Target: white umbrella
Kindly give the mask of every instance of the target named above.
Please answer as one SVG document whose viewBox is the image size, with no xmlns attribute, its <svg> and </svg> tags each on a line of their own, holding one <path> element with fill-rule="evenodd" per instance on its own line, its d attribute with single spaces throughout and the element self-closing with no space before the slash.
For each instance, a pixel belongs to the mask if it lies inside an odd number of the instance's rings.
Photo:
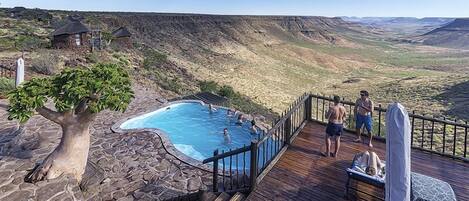
<svg viewBox="0 0 469 201">
<path fill-rule="evenodd" d="M 402 105 L 398 103 L 389 104 L 386 114 L 386 192 L 385 197 L 386 201 L 410 201 L 411 182 L 410 184 L 411 176 L 411 160 L 410 156 L 411 152 L 411 128 L 408 113 Z"/>
<path fill-rule="evenodd" d="M 17 61 L 16 78 L 15 86 L 18 87 L 24 80 L 24 60 L 23 58 L 19 58 Z"/>
</svg>

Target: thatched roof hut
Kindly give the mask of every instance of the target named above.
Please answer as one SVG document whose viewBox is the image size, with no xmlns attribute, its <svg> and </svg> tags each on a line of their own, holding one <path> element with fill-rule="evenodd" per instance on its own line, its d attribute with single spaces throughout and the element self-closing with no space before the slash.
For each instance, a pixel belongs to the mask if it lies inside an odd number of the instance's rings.
<svg viewBox="0 0 469 201">
<path fill-rule="evenodd" d="M 129 30 L 125 27 L 120 27 L 120 28 L 112 32 L 113 37 L 116 38 L 129 37 L 133 36 L 132 35 Z"/>
<path fill-rule="evenodd" d="M 52 43 L 53 48 L 61 48 L 59 49 L 67 48 L 72 49 L 76 48 L 89 47 L 90 43 L 90 38 L 89 33 L 91 32 L 89 28 L 85 25 L 75 18 L 69 17 L 69 22 L 62 26 L 57 29 L 51 34 L 53 38 Z"/>
<path fill-rule="evenodd" d="M 120 48 L 131 48 L 132 46 L 131 37 L 132 35 L 129 30 L 125 27 L 120 27 L 120 28 L 112 32 L 113 40 L 112 39 L 112 44 L 119 47 Z"/>
</svg>

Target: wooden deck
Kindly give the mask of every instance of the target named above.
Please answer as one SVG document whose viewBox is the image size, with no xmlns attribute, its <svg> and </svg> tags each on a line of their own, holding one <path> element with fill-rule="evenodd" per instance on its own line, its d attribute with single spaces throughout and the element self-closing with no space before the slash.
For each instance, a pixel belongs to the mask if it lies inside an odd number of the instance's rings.
<svg viewBox="0 0 469 201">
<path fill-rule="evenodd" d="M 345 188 L 347 177 L 345 169 L 350 166 L 354 154 L 367 150 L 366 144 L 353 142 L 354 136 L 347 132 L 342 138 L 341 148 L 337 158 L 326 158 L 321 156 L 319 150 L 320 146 L 324 143 L 324 126 L 317 123 L 309 122 L 278 162 L 249 196 L 247 200 L 344 200 Z M 412 171 L 440 179 L 449 183 L 456 194 L 458 200 L 469 200 L 469 164 L 437 155 L 417 150 L 412 150 Z M 379 142 L 375 142 L 372 150 L 376 152 L 382 160 L 385 160 L 385 143 Z M 377 193 L 378 190 L 364 184 L 360 183 L 357 187 L 363 190 Z M 370 197 L 361 194 L 357 194 L 358 199 L 370 200 Z"/>
</svg>

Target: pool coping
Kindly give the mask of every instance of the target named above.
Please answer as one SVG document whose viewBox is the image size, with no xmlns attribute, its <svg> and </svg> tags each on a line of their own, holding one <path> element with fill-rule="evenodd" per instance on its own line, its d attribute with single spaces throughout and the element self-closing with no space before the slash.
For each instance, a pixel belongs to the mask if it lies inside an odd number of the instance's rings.
<svg viewBox="0 0 469 201">
<path fill-rule="evenodd" d="M 148 132 L 155 133 L 159 137 L 162 142 L 163 147 L 166 151 L 166 152 L 179 160 L 183 163 L 194 167 L 207 172 L 213 173 L 212 165 L 204 164 L 200 161 L 190 157 L 178 150 L 173 144 L 169 138 L 167 133 L 157 128 L 149 128 L 127 129 L 122 129 L 120 126 L 125 122 L 133 118 L 141 116 L 171 105 L 181 103 L 199 103 L 203 105 L 207 105 L 203 101 L 197 100 L 179 100 L 175 101 L 167 102 L 154 108 L 149 111 L 142 112 L 132 115 L 126 117 L 118 121 L 111 126 L 111 131 L 117 133 L 142 132 Z M 230 109 L 230 108 L 222 106 L 214 106 L 217 108 Z M 244 115 L 241 111 L 240 113 Z M 264 127 L 260 129 L 265 129 Z M 221 172 L 218 173 L 221 174 Z"/>
</svg>

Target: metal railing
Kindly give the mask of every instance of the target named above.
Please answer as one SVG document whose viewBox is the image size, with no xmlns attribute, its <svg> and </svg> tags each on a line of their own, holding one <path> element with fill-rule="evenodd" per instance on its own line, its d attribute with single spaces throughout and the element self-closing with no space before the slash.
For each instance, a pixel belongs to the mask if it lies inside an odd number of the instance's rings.
<svg viewBox="0 0 469 201">
<path fill-rule="evenodd" d="M 411 126 L 411 142 L 412 148 L 442 155 L 448 157 L 461 160 L 465 162 L 469 162 L 467 151 L 467 138 L 469 126 L 466 121 L 450 120 L 444 117 L 441 119 L 417 114 L 413 110 L 409 115 Z M 311 94 L 313 106 L 313 114 L 312 119 L 321 123 L 327 123 L 325 116 L 327 109 L 333 102 L 333 98 L 324 96 Z M 383 108 L 380 103 L 374 110 L 372 114 L 373 122 L 373 127 L 372 131 L 373 137 L 384 141 L 386 136 L 385 116 L 387 109 Z M 354 133 L 356 131 L 355 126 L 354 110 L 355 102 L 342 100 L 341 102 L 347 110 L 348 116 L 345 129 Z"/>
<path fill-rule="evenodd" d="M 241 148 L 220 153 L 215 149 L 214 156 L 204 160 L 203 163 L 213 163 L 213 191 L 217 192 L 221 191 L 230 192 L 242 191 L 247 192 L 251 192 L 270 170 L 280 158 L 294 139 L 305 125 L 308 120 L 326 124 L 325 114 L 329 106 L 333 103 L 333 99 L 330 97 L 305 93 L 291 104 L 288 109 L 284 111 L 279 119 L 275 120 L 271 129 L 261 135 L 249 145 Z M 409 115 L 411 122 L 411 141 L 412 148 L 426 151 L 448 157 L 461 160 L 465 162 L 469 162 L 467 154 L 467 137 L 469 125 L 465 122 L 457 121 L 452 121 L 444 118 L 440 119 L 416 114 L 413 112 Z M 376 139 L 385 141 L 386 126 L 385 125 L 385 117 L 386 110 L 380 103 L 374 110 L 372 116 L 374 125 L 372 133 Z M 348 115 L 345 128 L 347 131 L 355 132 L 355 126 L 354 111 L 355 102 L 343 100 L 341 102 L 346 108 Z M 239 166 L 239 160 L 242 160 L 243 167 Z"/>
<path fill-rule="evenodd" d="M 308 94 L 304 94 L 291 104 L 288 110 L 284 111 L 279 119 L 278 118 L 266 134 L 262 132 L 258 137 L 257 140 L 253 140 L 249 146 L 245 146 L 241 148 L 220 153 L 218 149 L 214 151 L 214 156 L 204 160 L 203 163 L 212 163 L 213 170 L 212 175 L 212 190 L 215 192 L 223 191 L 228 192 L 243 191 L 248 192 L 254 189 L 256 186 L 279 159 L 282 154 L 311 117 L 311 98 Z"/>
</svg>

